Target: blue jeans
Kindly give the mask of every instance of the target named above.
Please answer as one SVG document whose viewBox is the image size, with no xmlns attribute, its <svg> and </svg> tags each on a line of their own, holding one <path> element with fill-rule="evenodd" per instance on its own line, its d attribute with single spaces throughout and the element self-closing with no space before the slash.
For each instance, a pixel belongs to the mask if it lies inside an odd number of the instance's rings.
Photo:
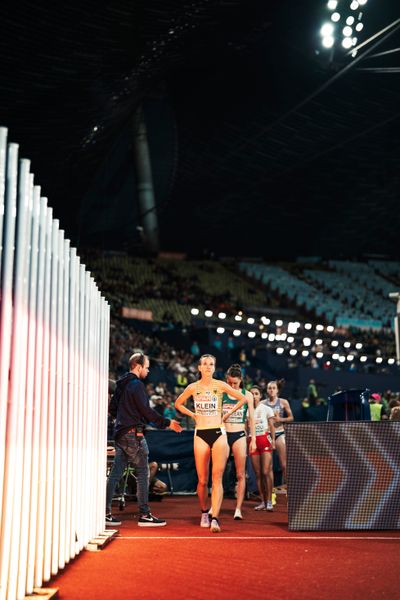
<svg viewBox="0 0 400 600">
<path fill-rule="evenodd" d="M 116 452 L 113 465 L 107 481 L 106 496 L 106 511 L 108 515 L 111 511 L 112 499 L 116 488 L 129 462 L 133 464 L 135 468 L 137 487 L 137 498 L 140 514 L 146 514 L 150 512 L 148 504 L 149 485 L 148 446 L 144 437 L 136 438 L 135 433 L 128 433 L 120 437 L 116 443 Z"/>
</svg>

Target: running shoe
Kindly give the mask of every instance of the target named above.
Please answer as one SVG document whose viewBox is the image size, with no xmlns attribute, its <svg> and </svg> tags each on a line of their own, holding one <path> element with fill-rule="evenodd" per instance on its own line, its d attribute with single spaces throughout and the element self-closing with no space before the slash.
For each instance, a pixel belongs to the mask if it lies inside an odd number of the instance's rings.
<svg viewBox="0 0 400 600">
<path fill-rule="evenodd" d="M 237 520 L 242 520 L 243 518 L 241 511 L 239 508 L 236 508 L 234 515 L 234 519 Z"/>
<path fill-rule="evenodd" d="M 254 510 L 258 511 L 265 510 L 266 506 L 265 502 L 261 502 L 260 504 L 254 507 Z"/>
<path fill-rule="evenodd" d="M 121 521 L 112 516 L 111 512 L 110 514 L 105 515 L 105 525 L 108 526 L 112 526 L 121 525 Z"/>
<path fill-rule="evenodd" d="M 144 514 L 139 516 L 138 522 L 138 526 L 143 527 L 159 527 L 164 526 L 167 524 L 165 520 L 157 518 L 150 513 L 146 514 Z"/>
<path fill-rule="evenodd" d="M 204 528 L 208 528 L 210 527 L 211 519 L 211 515 L 206 511 L 207 512 L 202 512 L 200 524 L 200 527 Z"/>
<path fill-rule="evenodd" d="M 219 521 L 217 518 L 213 517 L 211 521 L 211 524 L 210 529 L 212 533 L 217 533 L 221 532 L 221 529 Z"/>
<path fill-rule="evenodd" d="M 273 506 L 272 501 L 267 501 L 266 505 L 264 510 L 271 511 L 269 512 L 273 511 Z"/>
</svg>

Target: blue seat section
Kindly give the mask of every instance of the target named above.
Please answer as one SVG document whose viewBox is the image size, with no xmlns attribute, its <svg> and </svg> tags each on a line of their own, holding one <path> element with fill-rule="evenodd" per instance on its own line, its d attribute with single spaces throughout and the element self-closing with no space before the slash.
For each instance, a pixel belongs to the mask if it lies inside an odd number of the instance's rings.
<svg viewBox="0 0 400 600">
<path fill-rule="evenodd" d="M 380 329 L 393 326 L 394 304 L 388 297 L 389 293 L 397 290 L 395 281 L 400 274 L 400 263 L 377 261 L 366 263 L 333 260 L 328 262 L 325 268 L 306 268 L 293 274 L 283 267 L 261 263 L 241 262 L 239 266 L 240 270 L 279 294 L 290 299 L 300 308 L 304 308 L 332 324 L 371 329 Z M 391 275 L 393 283 L 381 275 Z"/>
</svg>

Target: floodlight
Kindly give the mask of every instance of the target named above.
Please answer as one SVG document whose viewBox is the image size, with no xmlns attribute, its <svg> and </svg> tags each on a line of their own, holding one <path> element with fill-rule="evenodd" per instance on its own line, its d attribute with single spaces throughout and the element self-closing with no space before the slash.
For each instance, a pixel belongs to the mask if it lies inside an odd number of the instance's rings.
<svg viewBox="0 0 400 600">
<path fill-rule="evenodd" d="M 327 4 L 328 9 L 333 10 L 335 10 L 337 6 L 338 3 L 337 0 L 329 0 Z"/>
<path fill-rule="evenodd" d="M 289 353 L 291 356 L 295 356 L 297 354 L 297 350 L 295 349 L 291 349 L 289 352 Z"/>
<path fill-rule="evenodd" d="M 248 333 L 248 337 L 250 338 L 254 338 L 256 336 L 256 332 L 252 331 L 249 331 Z"/>
<path fill-rule="evenodd" d="M 360 362 L 366 362 L 367 360 L 367 356 L 361 356 L 360 358 Z"/>
<path fill-rule="evenodd" d="M 288 336 L 287 338 L 287 342 L 289 343 L 293 343 L 294 341 L 294 337 L 292 336 Z"/>
<path fill-rule="evenodd" d="M 329 332 L 333 332 L 334 330 L 334 326 L 330 325 L 328 326 L 327 327 L 327 331 Z"/>
<path fill-rule="evenodd" d="M 312 324 L 310 323 L 305 323 L 304 327 L 307 331 L 308 330 L 312 329 Z"/>
<path fill-rule="evenodd" d="M 324 330 L 324 326 L 322 324 L 318 324 L 317 326 L 316 324 L 316 330 L 318 331 L 322 331 Z"/>
<path fill-rule="evenodd" d="M 254 324 L 255 320 L 253 317 L 249 317 L 247 320 L 247 323 L 250 324 Z"/>
<path fill-rule="evenodd" d="M 356 349 L 358 350 L 362 349 L 363 345 L 362 343 L 357 343 L 355 346 Z"/>
<path fill-rule="evenodd" d="M 329 48 L 333 47 L 334 43 L 334 38 L 331 36 L 325 36 L 322 40 L 322 44 L 325 48 Z"/>
<path fill-rule="evenodd" d="M 275 321 L 275 323 L 277 327 L 281 327 L 283 325 L 283 321 L 279 319 Z"/>
<path fill-rule="evenodd" d="M 270 319 L 264 316 L 260 318 L 262 319 L 261 320 L 264 325 L 269 325 L 270 323 Z"/>
<path fill-rule="evenodd" d="M 343 363 L 344 361 L 345 363 L 346 357 L 342 355 L 340 356 L 339 357 L 339 362 Z"/>
<path fill-rule="evenodd" d="M 269 342 L 270 341 L 274 341 L 275 339 L 275 335 L 274 333 L 270 333 L 268 337 Z"/>
<path fill-rule="evenodd" d="M 392 364 L 391 365 L 395 363 L 395 359 L 393 358 L 389 358 L 388 360 L 388 364 Z"/>
<path fill-rule="evenodd" d="M 277 347 L 276 349 L 276 353 L 279 354 L 283 354 L 284 352 L 284 348 L 280 347 Z"/>
<path fill-rule="evenodd" d="M 338 353 L 334 353 L 332 356 L 333 361 L 334 360 L 338 360 L 339 359 L 339 355 Z"/>
<path fill-rule="evenodd" d="M 317 352 L 316 354 L 316 358 L 320 359 L 323 358 L 323 352 Z"/>
<path fill-rule="evenodd" d="M 347 356 L 347 360 L 350 361 L 352 361 L 354 358 L 354 356 L 350 354 L 350 355 Z"/>
<path fill-rule="evenodd" d="M 353 0 L 350 5 L 350 9 L 353 10 L 357 10 L 359 7 L 359 2 L 355 0 Z"/>
<path fill-rule="evenodd" d="M 303 339 L 303 345 L 306 346 L 310 346 L 311 344 L 311 339 L 306 337 L 304 338 Z"/>
<path fill-rule="evenodd" d="M 376 359 L 376 363 L 377 363 L 379 364 L 383 362 L 383 358 L 381 357 L 377 357 Z"/>
<path fill-rule="evenodd" d="M 237 329 L 233 330 L 233 334 L 236 338 L 237 337 L 241 335 L 241 331 Z"/>
<path fill-rule="evenodd" d="M 363 23 L 360 22 L 356 24 L 355 28 L 357 32 L 363 31 L 362 30 L 364 26 Z"/>
<path fill-rule="evenodd" d="M 315 344 L 318 346 L 323 344 L 323 340 L 319 338 L 315 340 Z"/>
<path fill-rule="evenodd" d="M 221 312 L 218 315 L 218 317 L 221 319 L 225 319 L 227 315 L 225 314 L 227 313 Z"/>
<path fill-rule="evenodd" d="M 309 355 L 309 351 L 305 350 L 302 351 L 302 356 L 307 357 Z"/>
<path fill-rule="evenodd" d="M 335 340 L 334 339 L 331 343 L 332 348 L 333 347 L 337 347 L 339 344 L 339 342 Z"/>
<path fill-rule="evenodd" d="M 298 330 L 297 324 L 294 322 L 290 322 L 288 323 L 287 332 L 290 333 L 297 333 L 297 328 Z"/>
<path fill-rule="evenodd" d="M 285 341 L 287 337 L 287 334 L 286 333 L 282 333 L 280 336 L 280 339 L 283 341 Z"/>
<path fill-rule="evenodd" d="M 365 5 L 367 2 L 367 0 L 358 0 L 358 4 L 361 6 Z"/>
<path fill-rule="evenodd" d="M 324 23 L 321 28 L 320 31 L 321 36 L 325 37 L 326 36 L 330 36 L 333 34 L 334 30 L 334 26 L 329 22 L 325 23 Z"/>
<path fill-rule="evenodd" d="M 211 317 L 213 316 L 213 312 L 210 310 L 206 310 L 204 314 L 205 314 L 206 317 Z"/>
<path fill-rule="evenodd" d="M 222 327 L 218 327 L 216 331 L 217 331 L 218 334 L 223 334 L 225 331 L 226 330 Z"/>
<path fill-rule="evenodd" d="M 353 16 L 349 16 L 346 20 L 346 24 L 350 26 L 353 25 L 353 24 L 355 20 Z"/>
<path fill-rule="evenodd" d="M 197 308 L 192 308 L 191 310 L 191 314 L 194 315 L 194 316 L 199 314 L 199 309 Z"/>
<path fill-rule="evenodd" d="M 353 31 L 351 27 L 349 26 L 345 26 L 343 29 L 343 35 L 347 37 L 350 37 L 352 35 Z"/>
<path fill-rule="evenodd" d="M 268 338 L 268 334 L 265 332 L 264 332 L 261 334 L 261 338 L 264 339 Z"/>
<path fill-rule="evenodd" d="M 236 321 L 240 321 L 242 320 L 242 316 L 240 314 L 236 314 L 238 315 L 234 315 L 236 316 L 234 317 Z"/>
<path fill-rule="evenodd" d="M 336 12 L 334 12 L 331 16 L 331 20 L 334 22 L 338 22 L 340 19 L 340 13 Z"/>
<path fill-rule="evenodd" d="M 349 49 L 352 45 L 352 41 L 350 37 L 345 37 L 342 41 L 342 45 L 345 49 Z"/>
<path fill-rule="evenodd" d="M 346 342 L 343 344 L 344 348 L 349 348 L 351 347 L 351 343 L 350 342 Z"/>
</svg>

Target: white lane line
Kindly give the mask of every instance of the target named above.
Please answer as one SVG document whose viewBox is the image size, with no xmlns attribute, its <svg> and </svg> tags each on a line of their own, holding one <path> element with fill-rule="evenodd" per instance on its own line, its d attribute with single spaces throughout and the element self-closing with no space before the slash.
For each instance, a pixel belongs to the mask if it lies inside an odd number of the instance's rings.
<svg viewBox="0 0 400 600">
<path fill-rule="evenodd" d="M 400 541 L 400 536 L 396 537 L 372 536 L 357 537 L 349 536 L 288 536 L 229 536 L 213 535 L 209 537 L 197 536 L 118 536 L 113 539 L 116 540 L 155 540 L 153 539 L 162 540 L 283 540 L 287 541 L 304 540 L 349 540 L 353 541 L 376 540 L 395 540 Z"/>
</svg>

